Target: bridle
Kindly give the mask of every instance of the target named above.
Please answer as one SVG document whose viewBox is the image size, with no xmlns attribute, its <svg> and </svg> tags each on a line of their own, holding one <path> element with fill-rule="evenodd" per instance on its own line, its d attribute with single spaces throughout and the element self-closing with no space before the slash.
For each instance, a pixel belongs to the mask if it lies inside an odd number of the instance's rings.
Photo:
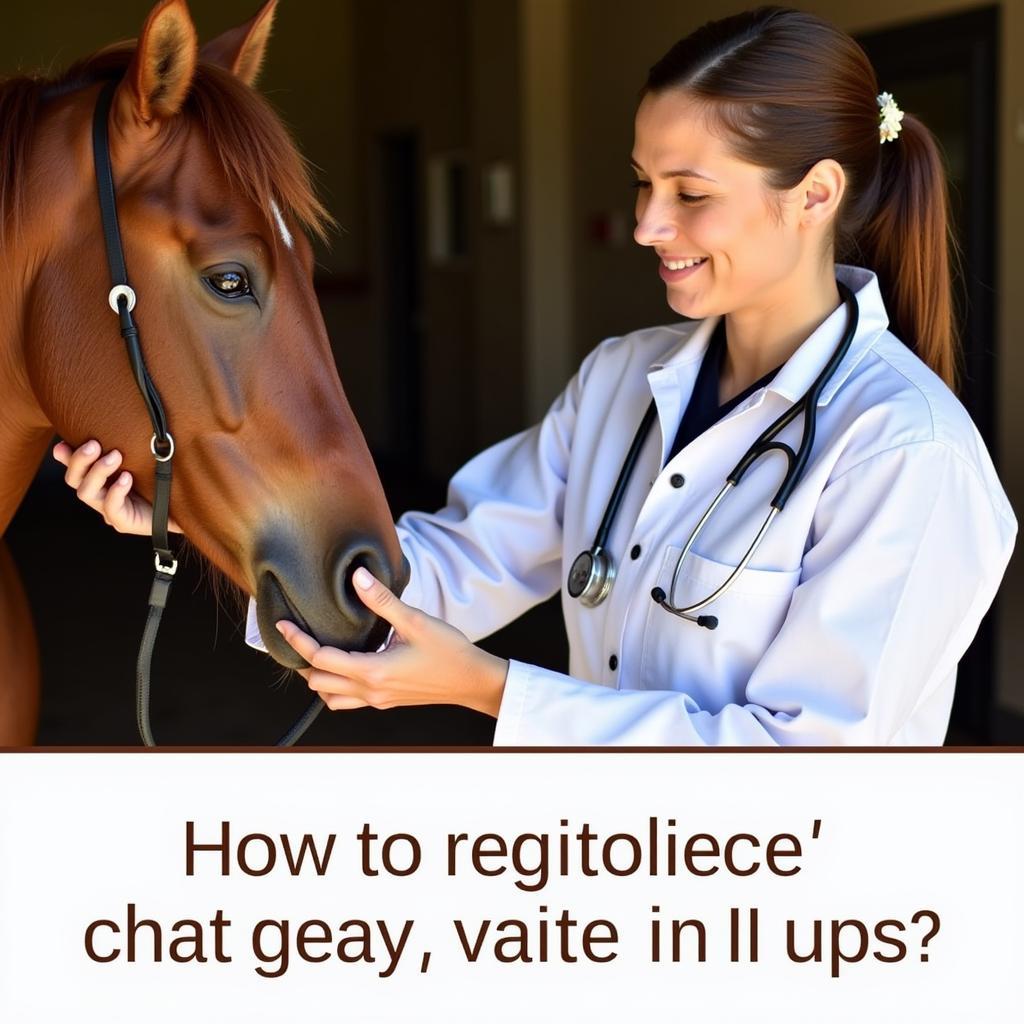
<svg viewBox="0 0 1024 1024">
<path fill-rule="evenodd" d="M 149 609 L 137 659 L 136 678 L 136 709 L 138 729 L 143 742 L 148 747 L 156 746 L 150 726 L 150 671 L 155 641 L 177 567 L 177 561 L 171 548 L 168 527 L 174 444 L 161 398 L 148 372 L 141 350 L 138 329 L 132 317 L 137 295 L 129 285 L 117 216 L 116 201 L 109 147 L 108 122 L 113 96 L 118 84 L 115 80 L 107 83 L 100 92 L 93 118 L 93 153 L 102 225 L 111 284 L 107 302 L 117 315 L 134 377 L 148 412 L 153 429 L 150 448 L 155 460 L 155 485 L 152 540 L 154 550 L 155 574 L 149 597 Z M 302 736 L 325 705 L 318 695 L 288 732 L 277 741 L 277 746 L 291 746 Z"/>
</svg>

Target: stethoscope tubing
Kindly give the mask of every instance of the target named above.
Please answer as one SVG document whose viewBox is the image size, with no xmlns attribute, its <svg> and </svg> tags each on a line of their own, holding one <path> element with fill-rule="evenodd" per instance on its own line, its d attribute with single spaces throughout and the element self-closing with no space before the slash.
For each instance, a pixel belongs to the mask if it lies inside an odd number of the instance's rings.
<svg viewBox="0 0 1024 1024">
<path fill-rule="evenodd" d="M 750 562 L 775 518 L 783 509 L 802 477 L 815 441 L 817 406 L 822 392 L 849 350 L 859 322 L 859 306 L 855 295 L 845 283 L 837 279 L 836 283 L 847 308 L 848 320 L 843 337 L 830 358 L 803 396 L 763 431 L 728 475 L 725 484 L 691 532 L 674 567 L 669 595 L 657 586 L 652 591 L 652 599 L 670 613 L 711 629 L 717 628 L 718 621 L 715 616 L 695 616 L 691 614 L 708 606 L 726 593 Z M 707 523 L 726 495 L 741 482 L 747 471 L 759 458 L 774 451 L 782 453 L 787 461 L 787 471 L 780 487 L 771 502 L 769 513 L 739 564 L 713 593 L 700 601 L 684 607 L 674 606 L 672 599 L 684 560 Z M 614 564 L 606 547 L 609 534 L 630 478 L 635 469 L 643 443 L 656 415 L 656 404 L 651 401 L 624 461 L 590 552 L 592 559 L 601 558 L 603 570 L 598 581 L 596 573 L 583 593 L 575 592 L 570 579 L 570 594 L 591 608 L 600 604 L 608 594 L 615 575 Z M 801 442 L 797 450 L 774 439 L 802 414 L 804 419 Z M 588 552 L 583 552 L 572 565 L 577 565 Z"/>
<path fill-rule="evenodd" d="M 652 400 L 646 411 L 625 458 L 607 507 L 594 541 L 593 548 L 605 550 L 610 530 L 642 448 L 656 416 L 657 412 L 656 403 Z"/>
</svg>

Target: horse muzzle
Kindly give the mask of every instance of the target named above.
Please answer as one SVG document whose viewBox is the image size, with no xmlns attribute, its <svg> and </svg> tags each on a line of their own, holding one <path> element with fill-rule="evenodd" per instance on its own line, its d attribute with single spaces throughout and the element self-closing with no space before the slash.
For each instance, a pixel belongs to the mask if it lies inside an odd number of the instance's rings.
<svg viewBox="0 0 1024 1024">
<path fill-rule="evenodd" d="M 363 567 L 398 595 L 405 587 L 409 578 L 409 566 L 405 557 L 398 571 L 392 570 L 380 544 L 366 537 L 356 537 L 336 546 L 329 556 L 317 565 L 308 557 L 303 557 L 296 546 L 277 540 L 263 543 L 255 564 L 257 619 L 262 639 L 272 657 L 281 665 L 293 669 L 306 667 L 307 662 L 282 638 L 275 625 L 282 619 L 289 619 L 323 645 L 356 651 L 375 651 L 386 639 L 391 626 L 364 605 L 358 596 L 352 577 L 357 568 Z"/>
</svg>

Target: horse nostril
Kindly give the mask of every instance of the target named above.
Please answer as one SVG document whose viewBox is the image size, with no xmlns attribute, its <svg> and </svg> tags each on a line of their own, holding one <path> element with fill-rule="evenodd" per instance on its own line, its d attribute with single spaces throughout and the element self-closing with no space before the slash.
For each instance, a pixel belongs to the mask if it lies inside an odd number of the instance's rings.
<svg viewBox="0 0 1024 1024">
<path fill-rule="evenodd" d="M 373 614 L 366 607 L 358 596 L 352 577 L 357 568 L 363 567 L 387 585 L 386 562 L 383 556 L 370 542 L 359 542 L 341 551 L 335 562 L 333 570 L 332 591 L 339 608 L 351 621 L 365 620 Z"/>
</svg>

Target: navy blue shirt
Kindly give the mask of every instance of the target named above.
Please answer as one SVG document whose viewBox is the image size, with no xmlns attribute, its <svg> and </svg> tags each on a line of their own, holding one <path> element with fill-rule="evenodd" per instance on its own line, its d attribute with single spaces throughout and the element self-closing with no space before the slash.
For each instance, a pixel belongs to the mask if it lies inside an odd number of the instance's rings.
<svg viewBox="0 0 1024 1024">
<path fill-rule="evenodd" d="M 723 315 L 716 326 L 701 364 L 690 400 L 684 413 L 666 463 L 682 449 L 752 394 L 769 383 L 781 367 L 770 372 L 724 404 L 719 406 L 719 384 L 726 353 L 725 317 Z"/>
</svg>

